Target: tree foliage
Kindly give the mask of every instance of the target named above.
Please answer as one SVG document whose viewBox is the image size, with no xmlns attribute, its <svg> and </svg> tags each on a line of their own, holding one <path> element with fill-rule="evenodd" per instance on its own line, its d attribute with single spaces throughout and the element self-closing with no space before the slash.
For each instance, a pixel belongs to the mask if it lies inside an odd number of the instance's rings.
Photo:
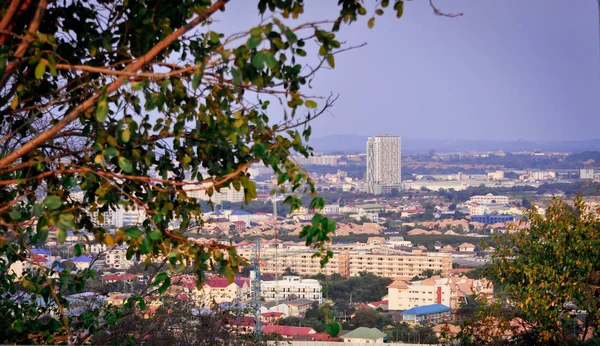
<svg viewBox="0 0 600 346">
<path fill-rule="evenodd" d="M 46 242 L 64 243 L 70 231 L 88 236 L 88 241 L 69 245 L 75 257 L 87 253 L 91 242 L 126 248 L 128 260 L 165 263 L 165 270 L 153 276 L 149 290 L 164 294 L 171 285 L 170 274 L 185 267 L 197 274 L 199 287 L 207 271 L 217 271 L 231 279 L 243 261 L 231 246 L 216 243 L 198 244 L 187 237 L 187 228 L 201 223 L 202 204 L 195 198 L 198 193 L 213 194 L 227 188 L 243 191 L 246 203 L 256 198 L 256 186 L 247 170 L 254 163 L 271 167 L 278 178 L 274 192 L 307 192 L 313 197 L 309 207 L 317 210 L 325 206 L 307 172 L 293 161 L 291 154 L 311 155 L 309 122 L 325 112 L 335 100 L 334 96 L 324 98 L 307 94 L 308 84 L 321 67 L 335 68 L 337 54 L 353 47 L 343 46 L 336 36 L 340 29 L 369 14 L 369 28 L 386 9 L 400 17 L 405 6 L 402 0 L 372 2 L 372 7 L 358 0 L 341 0 L 328 21 L 301 22 L 305 1 L 255 0 L 258 25 L 236 33 L 216 32 L 211 23 L 224 19 L 223 11 L 236 4 L 227 0 L 76 0 L 72 1 L 8 0 L 0 4 L 0 251 L 0 310 L 1 320 L 0 341 L 7 343 L 82 342 L 79 331 L 89 335 L 118 323 L 124 316 L 119 309 L 91 309 L 84 314 L 72 314 L 66 295 L 85 290 L 87 280 L 98 276 L 94 269 L 60 270 L 32 260 L 30 249 Z M 317 213 L 311 225 L 305 227 L 301 235 L 325 264 L 332 253 L 325 247 L 336 224 Z M 134 210 L 145 215 L 142 223 L 110 230 L 106 214 L 117 209 Z M 141 293 L 128 299 L 126 308 L 146 309 Z M 302 205 L 298 194 L 289 194 L 285 202 L 292 211 Z M 26 264 L 22 276 L 8 269 L 17 264 Z M 283 114 L 283 119 L 275 120 L 273 114 Z"/>
<path fill-rule="evenodd" d="M 547 209 L 544 217 L 534 209 L 528 212 L 529 224 L 525 229 L 503 236 L 496 237 L 497 248 L 491 264 L 485 269 L 485 273 L 495 284 L 501 286 L 506 295 L 504 301 L 513 313 L 511 318 L 519 318 L 526 327 L 528 337 L 533 337 L 537 343 L 565 344 L 583 340 L 592 336 L 599 337 L 600 285 L 600 221 L 598 217 L 599 209 L 593 209 L 584 203 L 581 197 L 576 197 L 572 206 L 556 198 Z"/>
</svg>

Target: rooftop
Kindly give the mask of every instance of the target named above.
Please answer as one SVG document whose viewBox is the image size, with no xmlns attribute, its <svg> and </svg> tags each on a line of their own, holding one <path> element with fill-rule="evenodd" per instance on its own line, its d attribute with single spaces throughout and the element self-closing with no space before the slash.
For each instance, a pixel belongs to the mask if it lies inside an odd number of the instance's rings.
<svg viewBox="0 0 600 346">
<path fill-rule="evenodd" d="M 445 305 L 441 304 L 431 304 L 433 305 L 429 305 L 412 308 L 403 312 L 403 315 L 421 315 L 437 313 L 451 311 L 451 308 Z"/>
<path fill-rule="evenodd" d="M 388 335 L 375 328 L 360 327 L 341 336 L 343 339 L 350 338 L 367 339 L 374 340 L 382 338 Z"/>
</svg>

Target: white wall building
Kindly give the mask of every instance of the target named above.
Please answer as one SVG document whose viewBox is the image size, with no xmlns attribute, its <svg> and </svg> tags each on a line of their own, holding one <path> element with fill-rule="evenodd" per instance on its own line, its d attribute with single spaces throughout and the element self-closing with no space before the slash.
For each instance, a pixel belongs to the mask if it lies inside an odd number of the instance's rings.
<svg viewBox="0 0 600 346">
<path fill-rule="evenodd" d="M 367 192 L 378 195 L 381 194 L 388 194 L 394 189 L 401 190 L 401 139 L 397 136 L 382 135 L 369 138 L 366 145 L 366 151 L 367 155 L 366 164 Z"/>
<path fill-rule="evenodd" d="M 132 260 L 128 260 L 126 256 L 127 250 L 123 248 L 115 248 L 107 252 L 105 258 L 105 263 L 106 267 L 114 269 L 126 269 L 130 268 L 134 264 Z"/>
<path fill-rule="evenodd" d="M 322 287 L 318 280 L 310 279 L 304 279 L 298 276 L 284 276 L 281 280 L 275 281 L 261 281 L 261 286 L 262 296 L 266 301 L 270 301 L 278 299 L 281 301 L 287 300 L 291 297 L 297 299 L 307 299 L 316 301 L 321 305 L 323 301 L 322 292 Z"/>
<path fill-rule="evenodd" d="M 580 179 L 594 179 L 594 169 L 590 169 L 586 168 L 587 169 L 581 169 L 579 175 Z"/>
<path fill-rule="evenodd" d="M 490 193 L 486 195 L 472 196 L 469 201 L 473 203 L 486 204 L 508 204 L 509 202 L 509 197 L 505 196 L 496 196 Z"/>
</svg>

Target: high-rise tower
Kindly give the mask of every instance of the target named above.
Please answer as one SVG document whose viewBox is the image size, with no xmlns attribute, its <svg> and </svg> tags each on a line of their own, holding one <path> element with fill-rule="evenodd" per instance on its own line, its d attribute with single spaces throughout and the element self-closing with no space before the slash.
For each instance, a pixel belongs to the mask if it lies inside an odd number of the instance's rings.
<svg viewBox="0 0 600 346">
<path fill-rule="evenodd" d="M 367 142 L 366 149 L 367 159 L 366 166 L 367 170 L 366 175 L 368 192 L 377 195 L 391 193 L 393 189 L 401 190 L 401 140 L 399 136 L 381 135 L 380 136 L 370 137 Z"/>
</svg>

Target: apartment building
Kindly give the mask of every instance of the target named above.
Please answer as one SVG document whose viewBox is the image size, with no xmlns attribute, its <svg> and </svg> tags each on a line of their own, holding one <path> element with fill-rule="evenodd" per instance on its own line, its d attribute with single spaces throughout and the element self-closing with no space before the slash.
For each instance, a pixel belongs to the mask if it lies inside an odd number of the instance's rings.
<svg viewBox="0 0 600 346">
<path fill-rule="evenodd" d="M 509 197 L 505 196 L 496 196 L 490 193 L 485 195 L 472 196 L 469 201 L 472 203 L 485 204 L 508 204 L 509 202 Z"/>
<path fill-rule="evenodd" d="M 414 254 L 410 255 L 388 254 L 358 253 L 353 253 L 348 256 L 349 268 L 349 276 L 358 276 L 360 272 L 368 272 L 383 277 L 413 277 L 420 274 L 425 270 L 430 269 L 435 271 L 441 270 L 443 274 L 448 274 L 452 266 L 452 260 L 450 254 Z"/>
<path fill-rule="evenodd" d="M 366 146 L 367 159 L 366 160 L 366 172 L 367 188 L 368 192 L 376 195 L 385 194 L 389 194 L 393 189 L 401 190 L 401 139 L 397 136 L 383 135 L 381 136 L 369 137 Z"/>
<path fill-rule="evenodd" d="M 434 304 L 442 304 L 456 310 L 464 300 L 469 296 L 473 294 L 487 296 L 493 296 L 493 285 L 485 279 L 476 280 L 461 276 L 449 276 L 445 277 L 435 276 L 428 279 L 417 281 L 408 281 L 408 279 L 395 279 L 388 287 L 388 306 L 390 310 L 406 310 L 416 307 Z"/>
<path fill-rule="evenodd" d="M 286 268 L 303 276 L 311 276 L 319 274 L 331 275 L 336 273 L 346 277 L 349 276 L 349 270 L 348 257 L 347 253 L 341 252 L 335 254 L 322 269 L 319 258 L 313 258 L 314 250 L 305 252 L 288 255 L 281 254 L 277 259 L 273 258 L 265 259 L 261 261 L 261 272 L 267 274 L 283 274 Z"/>
<path fill-rule="evenodd" d="M 277 260 L 274 258 L 264 258 L 261 262 L 261 272 L 268 274 L 282 274 L 286 268 L 303 276 L 309 276 L 320 274 L 330 275 L 337 273 L 346 277 L 357 276 L 362 272 L 367 272 L 384 277 L 413 277 L 420 274 L 425 270 L 430 269 L 435 271 L 441 270 L 443 274 L 449 273 L 452 265 L 451 255 L 438 253 L 430 254 L 400 254 L 342 251 L 336 253 L 322 269 L 319 258 L 313 258 L 314 251 L 306 251 L 308 252 L 279 256 Z"/>
<path fill-rule="evenodd" d="M 226 278 L 221 277 L 213 278 L 204 283 L 202 290 L 197 296 L 196 299 L 204 300 L 202 302 L 208 305 L 213 301 L 217 303 L 230 302 L 237 300 L 242 301 L 249 299 L 251 292 L 251 284 L 250 279 L 242 277 L 236 276 L 233 282 L 231 282 Z"/>
<path fill-rule="evenodd" d="M 261 281 L 261 285 L 262 297 L 267 301 L 278 300 L 283 301 L 291 299 L 306 299 L 316 301 L 321 304 L 323 300 L 322 293 L 322 287 L 318 280 L 310 279 L 304 279 L 298 276 L 283 276 L 282 279 L 275 281 Z"/>
<path fill-rule="evenodd" d="M 105 267 L 113 269 L 128 269 L 134 264 L 132 260 L 127 259 L 126 252 L 128 251 L 124 248 L 115 248 L 107 252 L 105 258 Z"/>
</svg>

